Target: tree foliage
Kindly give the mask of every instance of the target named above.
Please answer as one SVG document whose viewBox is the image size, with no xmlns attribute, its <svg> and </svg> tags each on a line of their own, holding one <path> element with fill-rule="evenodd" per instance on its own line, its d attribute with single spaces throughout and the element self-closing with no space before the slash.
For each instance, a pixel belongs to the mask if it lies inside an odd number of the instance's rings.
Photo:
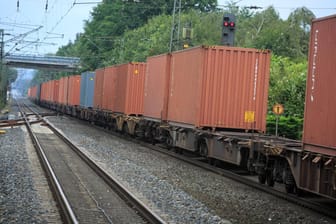
<svg viewBox="0 0 336 224">
<path fill-rule="evenodd" d="M 13 82 L 14 82 L 17 77 L 17 70 L 10 68 L 7 66 L 0 64 L 0 109 L 5 106 L 6 103 L 7 91 L 8 86 Z"/>
</svg>

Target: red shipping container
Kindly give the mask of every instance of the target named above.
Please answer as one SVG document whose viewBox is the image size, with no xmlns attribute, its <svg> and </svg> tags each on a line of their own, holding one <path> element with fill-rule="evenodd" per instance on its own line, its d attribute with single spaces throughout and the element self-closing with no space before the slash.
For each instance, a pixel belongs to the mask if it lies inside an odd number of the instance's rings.
<svg viewBox="0 0 336 224">
<path fill-rule="evenodd" d="M 74 76 L 69 76 L 68 91 L 67 104 L 73 106 L 80 105 L 80 83 L 81 79 L 80 75 L 72 75 Z"/>
<path fill-rule="evenodd" d="M 27 95 L 29 98 L 32 97 L 32 92 L 31 94 L 32 88 L 31 86 L 29 89 L 28 87 L 28 91 Z"/>
<path fill-rule="evenodd" d="M 105 68 L 104 77 L 103 89 L 102 98 L 102 109 L 108 110 L 112 111 L 115 99 L 116 81 L 116 68 L 115 66 L 112 66 Z"/>
<path fill-rule="evenodd" d="M 49 81 L 45 83 L 43 84 L 45 84 L 44 87 L 44 100 L 49 102 L 50 100 L 50 90 L 51 92 L 50 84 L 51 82 Z"/>
<path fill-rule="evenodd" d="M 265 131 L 266 127 L 266 119 L 269 77 L 270 63 L 270 51 L 232 47 L 218 46 L 211 47 L 198 47 L 172 53 L 168 113 L 168 121 L 199 127 L 247 130 Z"/>
<path fill-rule="evenodd" d="M 54 91 L 54 85 L 53 81 L 48 81 L 44 83 L 41 86 L 41 100 L 47 101 L 48 102 L 52 102 Z"/>
<path fill-rule="evenodd" d="M 67 105 L 68 101 L 67 103 L 68 89 L 68 77 L 62 77 L 61 79 L 60 77 L 59 84 L 59 95 L 58 100 L 57 102 L 64 105 Z"/>
<path fill-rule="evenodd" d="M 58 101 L 59 93 L 59 80 L 52 80 L 51 83 L 52 88 L 51 97 L 50 101 L 52 102 L 56 102 Z"/>
<path fill-rule="evenodd" d="M 336 156 L 336 98 L 332 91 L 333 91 L 336 86 L 336 38 L 336 15 L 313 20 L 311 29 L 310 46 L 307 83 L 306 88 L 306 95 L 305 108 L 303 141 L 305 150 L 332 156 Z"/>
<path fill-rule="evenodd" d="M 129 115 L 141 115 L 143 112 L 143 107 L 144 85 L 146 67 L 146 63 L 129 63 L 116 66 L 116 86 L 113 107 L 112 112 L 118 112 L 123 113 Z"/>
<path fill-rule="evenodd" d="M 28 97 L 34 99 L 38 98 L 37 97 L 37 86 L 33 86 L 32 88 L 31 86 L 28 90 Z"/>
<path fill-rule="evenodd" d="M 105 68 L 100 68 L 95 71 L 95 79 L 94 90 L 94 94 L 93 107 L 99 109 L 103 108 L 102 107 L 103 92 L 104 82 L 104 78 Z"/>
<path fill-rule="evenodd" d="M 35 87 L 32 87 L 31 92 L 31 97 L 33 98 L 37 98 L 37 86 L 33 86 Z"/>
<path fill-rule="evenodd" d="M 147 66 L 145 78 L 144 95 L 144 104 L 143 115 L 150 118 L 158 120 L 167 120 L 168 93 L 169 89 L 170 67 L 170 63 L 171 55 L 169 54 L 160 55 L 147 58 Z"/>
<path fill-rule="evenodd" d="M 41 100 L 44 101 L 46 100 L 46 89 L 47 83 L 45 82 L 41 84 Z"/>
</svg>

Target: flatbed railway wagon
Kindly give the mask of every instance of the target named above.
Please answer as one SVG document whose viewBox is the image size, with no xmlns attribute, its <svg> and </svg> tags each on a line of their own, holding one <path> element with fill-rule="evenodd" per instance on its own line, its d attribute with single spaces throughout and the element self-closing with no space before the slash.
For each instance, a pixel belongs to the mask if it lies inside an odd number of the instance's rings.
<svg viewBox="0 0 336 224">
<path fill-rule="evenodd" d="M 253 148 L 248 144 L 254 136 L 263 133 L 266 127 L 266 120 L 270 59 L 271 51 L 245 48 L 218 46 L 200 46 L 180 51 L 151 57 L 147 59 L 147 70 L 145 79 L 143 124 L 144 136 L 167 142 L 169 147 L 174 147 L 195 152 L 211 160 L 219 160 L 246 167 L 251 165 L 250 161 L 253 157 Z"/>
<path fill-rule="evenodd" d="M 326 17 L 312 20 L 309 54 L 308 72 L 305 103 L 304 126 L 302 144 L 296 144 L 285 141 L 265 147 L 261 148 L 264 156 L 261 156 L 259 162 L 255 164 L 258 168 L 260 179 L 263 182 L 269 172 L 275 181 L 284 182 L 288 192 L 294 192 L 300 189 L 318 194 L 329 198 L 336 199 L 336 98 L 333 92 L 336 87 L 336 15 Z"/>
</svg>

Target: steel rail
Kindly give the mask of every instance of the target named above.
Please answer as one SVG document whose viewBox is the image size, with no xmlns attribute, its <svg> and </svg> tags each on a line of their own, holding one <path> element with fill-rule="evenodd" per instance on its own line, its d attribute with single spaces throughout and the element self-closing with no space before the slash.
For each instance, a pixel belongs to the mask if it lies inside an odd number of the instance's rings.
<svg viewBox="0 0 336 224">
<path fill-rule="evenodd" d="M 303 198 L 292 194 L 285 193 L 275 189 L 251 180 L 231 171 L 226 170 L 212 166 L 207 163 L 196 160 L 192 158 L 175 153 L 157 145 L 155 145 L 138 140 L 126 135 L 127 136 L 114 132 L 108 131 L 100 127 L 94 126 L 98 129 L 110 134 L 128 141 L 130 141 L 140 145 L 156 151 L 167 155 L 195 166 L 217 174 L 230 179 L 251 187 L 274 196 L 281 199 L 285 200 L 289 202 L 311 210 L 334 219 L 336 218 L 336 214 L 335 210 L 329 211 L 330 209 L 320 204 Z"/>
<path fill-rule="evenodd" d="M 66 223 L 71 223 L 75 224 L 79 223 L 71 207 L 69 202 L 66 197 L 62 188 L 49 162 L 47 158 L 41 145 L 40 144 L 38 139 L 34 133 L 28 119 L 25 114 L 22 110 L 22 108 L 18 102 L 16 101 L 22 116 L 25 121 L 26 126 L 33 143 L 43 167 L 44 171 L 45 171 L 52 189 L 57 202 L 60 208 L 62 220 Z"/>
<path fill-rule="evenodd" d="M 165 224 L 166 222 L 146 205 L 142 202 L 132 193 L 118 181 L 109 175 L 75 145 L 71 141 L 71 140 L 64 135 L 52 124 L 44 118 L 40 117 L 47 126 L 60 138 L 86 163 L 109 185 L 117 194 L 137 211 L 150 223 L 157 224 Z M 30 108 L 31 111 L 38 114 L 34 109 Z M 29 107 L 28 105 L 25 106 Z"/>
<path fill-rule="evenodd" d="M 206 170 L 217 174 L 221 176 L 226 177 L 233 180 L 256 189 L 285 200 L 294 204 L 307 208 L 311 210 L 327 216 L 334 219 L 336 218 L 335 210 L 333 211 L 329 211 L 330 208 L 325 207 L 318 203 L 310 201 L 301 197 L 291 194 L 285 193 L 268 186 L 260 184 L 233 172 L 212 166 L 206 163 L 181 155 L 172 152 L 155 145 L 150 144 L 139 141 L 136 142 L 143 146 L 162 153 L 183 161 L 195 166 L 202 168 Z"/>
<path fill-rule="evenodd" d="M 111 188 L 117 192 L 120 197 L 121 197 L 136 209 L 145 219 L 151 223 L 155 223 L 162 224 L 167 222 L 165 221 L 149 208 L 149 207 L 139 200 L 138 200 L 136 196 L 125 188 L 120 182 L 113 178 L 109 175 L 102 169 L 91 159 L 86 155 L 65 136 L 52 124 L 49 121 L 45 120 L 46 123 L 53 132 L 64 141 L 94 170 Z"/>
</svg>

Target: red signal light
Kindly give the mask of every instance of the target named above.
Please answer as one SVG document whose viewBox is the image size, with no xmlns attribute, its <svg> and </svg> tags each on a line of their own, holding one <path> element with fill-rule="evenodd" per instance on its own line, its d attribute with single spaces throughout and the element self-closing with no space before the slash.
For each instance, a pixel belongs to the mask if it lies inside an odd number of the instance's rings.
<svg viewBox="0 0 336 224">
<path fill-rule="evenodd" d="M 230 26 L 229 25 L 229 22 L 226 21 L 222 24 L 226 27 Z"/>
<path fill-rule="evenodd" d="M 235 27 L 235 23 L 234 22 L 230 22 L 229 26 L 230 24 L 230 27 Z"/>
</svg>

